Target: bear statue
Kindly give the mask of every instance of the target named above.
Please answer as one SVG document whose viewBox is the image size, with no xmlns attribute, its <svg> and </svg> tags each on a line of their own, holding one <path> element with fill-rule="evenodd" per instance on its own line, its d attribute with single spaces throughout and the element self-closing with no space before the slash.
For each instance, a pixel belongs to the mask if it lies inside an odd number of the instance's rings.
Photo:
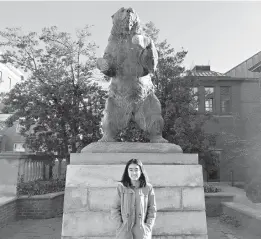
<svg viewBox="0 0 261 239">
<path fill-rule="evenodd" d="M 151 75 L 155 72 L 158 61 L 158 54 L 153 41 L 142 33 L 140 21 L 136 12 L 131 8 L 120 8 L 112 17 L 113 25 L 103 57 L 97 59 L 97 67 L 102 73 L 111 78 L 108 95 L 106 102 L 102 120 L 103 137 L 98 142 L 115 142 L 115 137 L 118 131 L 126 127 L 131 119 L 135 121 L 141 129 L 148 132 L 150 142 L 155 143 L 167 143 L 168 141 L 162 137 L 163 126 L 164 122 L 161 113 L 161 104 L 154 92 L 154 86 L 151 79 Z"/>
</svg>

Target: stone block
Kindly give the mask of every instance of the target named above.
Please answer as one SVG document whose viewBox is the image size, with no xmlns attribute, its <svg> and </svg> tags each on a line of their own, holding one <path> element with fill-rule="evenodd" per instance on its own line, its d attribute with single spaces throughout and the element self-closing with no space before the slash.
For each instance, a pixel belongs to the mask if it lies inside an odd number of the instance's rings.
<svg viewBox="0 0 261 239">
<path fill-rule="evenodd" d="M 165 210 L 169 211 L 170 210 L 181 209 L 181 188 L 170 187 L 166 187 L 164 188 L 155 188 L 155 194 L 157 206 L 157 210 Z"/>
<path fill-rule="evenodd" d="M 197 187 L 193 188 L 189 187 L 187 188 L 183 188 L 182 191 L 182 208 L 186 210 L 205 210 L 205 205 L 204 188 L 202 187 Z"/>
<path fill-rule="evenodd" d="M 152 239 L 184 239 L 183 236 L 176 235 L 173 235 L 169 236 L 152 236 Z"/>
<path fill-rule="evenodd" d="M 88 203 L 87 198 L 88 200 L 88 195 L 87 188 L 65 187 L 64 204 L 64 212 L 71 212 L 84 211 L 88 210 Z"/>
<path fill-rule="evenodd" d="M 16 157 L 5 157 L 5 154 L 1 154 L 3 155 L 0 155 L 0 195 L 3 196 L 16 196 L 16 190 L 18 180 L 19 164 L 19 159 L 20 161 L 19 155 Z"/>
<path fill-rule="evenodd" d="M 89 188 L 87 197 L 87 188 L 79 188 L 67 187 L 65 191 L 64 208 L 64 212 L 71 212 L 86 211 L 90 210 L 95 211 L 110 211 L 113 200 L 116 194 L 116 183 L 114 188 Z M 181 187 L 173 187 L 159 188 L 155 187 L 155 192 L 157 205 L 157 209 L 167 211 L 175 210 L 179 210 L 182 208 L 181 197 Z M 88 196 L 88 202 L 86 201 Z"/>
<path fill-rule="evenodd" d="M 157 217 L 154 228 L 153 229 L 153 234 L 156 235 L 186 235 L 207 234 L 207 227 L 206 220 L 205 211 L 177 211 L 175 212 L 159 212 L 157 213 Z"/>
<path fill-rule="evenodd" d="M 120 180 L 124 170 L 125 165 L 67 165 L 67 172 L 66 187 L 115 187 L 116 182 Z M 183 186 L 194 187 L 203 186 L 203 182 L 202 167 L 201 165 L 146 165 L 145 169 L 148 175 L 153 186 L 169 187 L 170 186 Z"/>
<path fill-rule="evenodd" d="M 174 154 L 179 153 L 183 153 L 183 152 L 180 146 L 170 143 L 150 143 L 130 142 L 92 142 L 94 143 L 89 144 L 81 150 L 81 153 L 89 152 L 90 153 L 123 153 L 127 154 L 132 153 L 169 153 Z"/>
<path fill-rule="evenodd" d="M 208 236 L 206 235 L 188 235 L 190 236 L 182 235 L 184 236 L 176 235 L 171 235 L 169 236 L 152 236 L 152 239 L 208 239 Z"/>
<path fill-rule="evenodd" d="M 90 210 L 97 210 L 110 211 L 113 200 L 117 192 L 116 191 L 116 187 L 114 188 L 90 188 L 89 191 L 89 198 Z"/>
<path fill-rule="evenodd" d="M 208 239 L 208 235 L 191 235 L 189 236 L 184 236 L 184 239 Z"/>
<path fill-rule="evenodd" d="M 89 211 L 87 212 L 64 213 L 63 217 L 62 236 L 81 237 L 88 236 L 92 237 L 107 236 L 115 236 L 115 223 L 110 218 L 110 212 L 95 212 Z M 153 229 L 153 235 L 163 236 L 164 235 L 186 235 L 207 234 L 207 227 L 206 222 L 205 211 L 184 212 L 180 211 L 174 212 L 158 212 L 154 228 Z"/>
<path fill-rule="evenodd" d="M 115 225 L 114 221 L 111 220 L 109 212 L 99 212 L 87 211 L 89 212 L 84 212 L 64 213 L 63 215 L 62 236 L 81 237 L 87 236 L 90 237 L 95 236 L 93 237 L 114 236 L 115 232 L 116 225 Z"/>
<path fill-rule="evenodd" d="M 136 158 L 141 160 L 144 165 L 166 165 L 164 164 L 171 165 L 189 165 L 193 164 L 194 165 L 198 164 L 198 154 L 180 154 L 182 153 L 175 154 L 175 158 L 172 153 L 164 153 L 162 154 L 149 152 L 147 153 L 112 153 L 114 152 L 103 154 L 105 153 L 89 153 L 86 152 L 82 153 L 75 153 L 71 154 L 71 158 L 70 165 L 102 165 L 106 164 L 108 165 L 115 164 L 124 165 L 132 158 Z"/>
<path fill-rule="evenodd" d="M 102 237 L 92 237 L 88 236 L 80 237 L 76 236 L 78 237 L 65 236 L 62 236 L 61 239 L 115 239 L 115 236 L 109 237 L 108 236 Z"/>
</svg>

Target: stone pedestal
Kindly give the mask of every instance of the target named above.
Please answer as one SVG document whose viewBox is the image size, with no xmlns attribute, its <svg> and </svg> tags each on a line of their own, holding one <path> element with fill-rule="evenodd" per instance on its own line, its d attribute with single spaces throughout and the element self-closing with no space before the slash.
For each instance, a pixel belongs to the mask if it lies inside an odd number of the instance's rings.
<svg viewBox="0 0 261 239">
<path fill-rule="evenodd" d="M 25 161 L 27 157 L 26 153 L 14 152 L 4 152 L 0 154 L 0 197 L 16 197 L 17 191 L 17 187 L 19 172 L 19 168 L 23 163 Z"/>
<path fill-rule="evenodd" d="M 62 239 L 111 238 L 115 238 L 115 227 L 114 223 L 110 218 L 110 210 L 112 201 L 116 191 L 117 181 L 120 180 L 127 161 L 132 158 L 137 158 L 142 161 L 147 172 L 151 183 L 154 186 L 158 213 L 153 231 L 153 238 L 184 239 L 208 239 L 207 230 L 203 182 L 202 167 L 198 163 L 198 158 L 197 154 L 187 154 L 179 153 L 180 149 L 171 144 L 131 143 L 92 143 L 81 153 L 71 154 L 71 164 L 67 166 L 66 185 L 64 201 L 64 209 L 62 229 Z"/>
</svg>

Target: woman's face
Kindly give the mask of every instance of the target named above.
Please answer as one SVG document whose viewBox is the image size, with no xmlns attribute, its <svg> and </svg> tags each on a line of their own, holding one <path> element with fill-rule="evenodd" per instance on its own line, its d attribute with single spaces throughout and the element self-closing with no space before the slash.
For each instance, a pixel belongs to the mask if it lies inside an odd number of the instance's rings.
<svg viewBox="0 0 261 239">
<path fill-rule="evenodd" d="M 128 174 L 131 180 L 135 181 L 139 179 L 141 175 L 141 171 L 139 166 L 136 164 L 130 164 L 128 168 Z"/>
</svg>

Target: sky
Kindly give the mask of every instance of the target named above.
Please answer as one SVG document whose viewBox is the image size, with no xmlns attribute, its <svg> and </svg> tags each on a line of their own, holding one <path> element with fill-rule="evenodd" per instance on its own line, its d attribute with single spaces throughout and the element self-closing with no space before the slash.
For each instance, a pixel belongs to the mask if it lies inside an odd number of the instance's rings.
<svg viewBox="0 0 261 239">
<path fill-rule="evenodd" d="M 111 17 L 120 7 L 130 7 L 134 8 L 143 23 L 152 21 L 160 31 L 159 36 L 160 41 L 166 39 L 169 44 L 177 51 L 184 49 L 188 51 L 187 55 L 184 62 L 184 66 L 189 69 L 195 65 L 210 65 L 212 70 L 222 73 L 226 72 L 255 54 L 261 50 L 261 2 L 209 1 L 132 1 L 80 1 L 76 2 L 68 1 L 11 1 L 7 2 L 0 1 L 0 31 L 7 27 L 21 27 L 25 32 L 32 31 L 41 32 L 42 27 L 57 26 L 60 30 L 69 32 L 73 34 L 77 28 L 83 28 L 86 24 L 93 25 L 91 31 L 92 35 L 90 39 L 98 45 L 97 55 L 101 57 L 106 46 L 112 25 Z"/>
</svg>

